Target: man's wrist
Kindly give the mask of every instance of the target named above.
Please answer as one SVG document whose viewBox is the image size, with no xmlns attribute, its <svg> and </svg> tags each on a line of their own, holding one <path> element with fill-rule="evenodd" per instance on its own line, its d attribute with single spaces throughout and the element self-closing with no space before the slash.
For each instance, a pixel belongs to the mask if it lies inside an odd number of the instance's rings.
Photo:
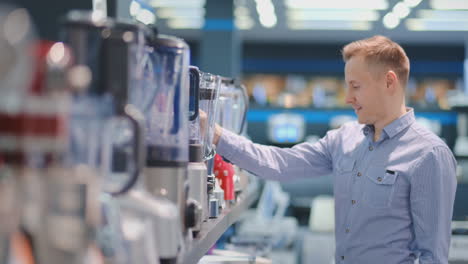
<svg viewBox="0 0 468 264">
<path fill-rule="evenodd" d="M 215 127 L 213 139 L 213 144 L 217 146 L 222 135 L 222 127 L 217 124 L 215 124 Z"/>
</svg>

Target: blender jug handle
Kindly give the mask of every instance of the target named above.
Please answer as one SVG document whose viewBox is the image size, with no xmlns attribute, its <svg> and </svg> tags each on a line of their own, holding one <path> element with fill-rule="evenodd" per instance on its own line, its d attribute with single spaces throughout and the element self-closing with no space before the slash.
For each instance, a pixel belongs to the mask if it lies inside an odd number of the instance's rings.
<svg viewBox="0 0 468 264">
<path fill-rule="evenodd" d="M 123 116 L 127 118 L 131 123 L 134 137 L 133 136 L 134 141 L 132 145 L 133 151 L 133 156 L 132 154 L 134 165 L 134 171 L 130 172 L 130 176 L 129 180 L 119 193 L 125 193 L 134 186 L 144 165 L 145 158 L 144 155 L 144 140 L 143 125 L 141 119 L 141 115 L 135 107 L 134 109 L 131 105 L 127 105 Z"/>
<path fill-rule="evenodd" d="M 123 194 L 130 190 L 135 184 L 143 167 L 145 157 L 144 156 L 144 149 L 143 145 L 144 141 L 144 136 L 142 127 L 141 117 L 140 119 L 141 114 L 131 105 L 127 105 L 124 112 L 113 120 L 110 121 L 111 123 L 110 127 L 113 127 L 112 124 L 117 119 L 121 120 L 123 119 L 128 120 L 132 131 L 131 154 L 126 156 L 126 162 L 133 165 L 129 167 L 133 169 L 126 172 L 128 177 L 125 178 L 124 183 L 120 185 L 114 190 L 104 190 L 108 193 L 114 195 L 118 195 Z M 116 153 L 113 151 L 112 146 L 113 139 L 108 139 L 110 143 L 104 148 L 110 148 L 108 152 L 104 151 L 105 155 L 110 155 L 110 161 L 106 165 L 110 167 L 109 172 L 111 174 L 113 161 Z M 131 157 L 129 161 L 128 157 Z"/>
<path fill-rule="evenodd" d="M 194 120 L 198 117 L 199 113 L 199 96 L 200 76 L 200 72 L 198 68 L 199 67 L 191 66 L 189 68 L 189 74 L 190 82 L 189 80 L 190 88 L 190 96 L 189 109 L 192 105 L 192 98 L 193 100 L 193 115 L 189 116 L 189 121 L 193 121 Z M 190 108 L 189 111 L 191 110 Z"/>
<path fill-rule="evenodd" d="M 249 106 L 249 98 L 246 87 L 243 85 L 239 83 L 236 86 L 241 90 L 244 96 L 245 102 L 244 106 L 245 106 L 244 112 L 243 114 L 241 126 L 238 134 L 241 134 L 243 131 L 245 126 L 247 115 L 248 110 Z"/>
</svg>

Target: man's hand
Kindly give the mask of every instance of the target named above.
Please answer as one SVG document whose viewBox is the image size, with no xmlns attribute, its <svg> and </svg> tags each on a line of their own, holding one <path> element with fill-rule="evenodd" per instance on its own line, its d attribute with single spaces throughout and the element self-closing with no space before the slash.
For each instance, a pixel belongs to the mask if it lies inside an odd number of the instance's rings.
<svg viewBox="0 0 468 264">
<path fill-rule="evenodd" d="M 222 134 L 222 127 L 220 126 L 216 123 L 215 122 L 215 127 L 213 139 L 213 145 L 214 143 L 217 147 L 220 138 Z"/>
<path fill-rule="evenodd" d="M 207 115 L 204 111 L 200 110 L 199 109 L 200 127 L 200 128 L 203 134 L 205 133 L 208 123 L 208 119 Z M 215 123 L 214 133 L 213 138 L 213 144 L 217 145 L 221 136 L 222 132 L 222 127 Z"/>
</svg>

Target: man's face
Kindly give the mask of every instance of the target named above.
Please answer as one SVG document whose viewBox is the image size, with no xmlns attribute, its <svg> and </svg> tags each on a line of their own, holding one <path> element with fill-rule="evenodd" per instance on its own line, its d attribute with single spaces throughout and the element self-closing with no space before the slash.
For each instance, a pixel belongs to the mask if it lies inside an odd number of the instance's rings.
<svg viewBox="0 0 468 264">
<path fill-rule="evenodd" d="M 385 91 L 386 85 L 384 72 L 379 74 L 383 76 L 376 76 L 380 71 L 376 70 L 370 71 L 371 67 L 364 59 L 362 56 L 354 56 L 347 61 L 345 68 L 345 79 L 347 87 L 346 99 L 346 103 L 352 105 L 353 108 L 358 117 L 358 122 L 362 124 L 375 124 L 378 120 L 382 120 L 385 116 L 385 106 L 386 100 Z"/>
</svg>

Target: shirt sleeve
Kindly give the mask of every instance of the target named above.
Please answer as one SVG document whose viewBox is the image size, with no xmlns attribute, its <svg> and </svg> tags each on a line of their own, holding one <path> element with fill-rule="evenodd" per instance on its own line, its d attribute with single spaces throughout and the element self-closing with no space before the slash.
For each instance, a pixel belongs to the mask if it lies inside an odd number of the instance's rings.
<svg viewBox="0 0 468 264">
<path fill-rule="evenodd" d="M 332 161 L 330 151 L 329 142 L 334 132 L 330 131 L 327 135 L 315 144 L 306 143 L 302 143 L 290 148 L 282 148 L 257 144 L 241 136 L 235 134 L 223 128 L 222 135 L 218 143 L 217 149 L 217 153 L 224 157 L 241 168 L 246 170 L 262 178 L 272 180 L 286 180 L 303 177 L 315 177 L 329 174 L 332 170 Z"/>
<path fill-rule="evenodd" d="M 421 264 L 438 263 L 436 264 L 448 263 L 448 256 L 451 234 L 451 224 L 456 188 L 456 162 L 450 150 L 445 146 L 435 147 L 428 153 L 424 155 L 419 163 L 415 168 L 415 172 L 411 179 L 411 190 L 410 195 L 411 211 L 413 222 L 416 250 L 420 252 L 419 263 Z"/>
</svg>

